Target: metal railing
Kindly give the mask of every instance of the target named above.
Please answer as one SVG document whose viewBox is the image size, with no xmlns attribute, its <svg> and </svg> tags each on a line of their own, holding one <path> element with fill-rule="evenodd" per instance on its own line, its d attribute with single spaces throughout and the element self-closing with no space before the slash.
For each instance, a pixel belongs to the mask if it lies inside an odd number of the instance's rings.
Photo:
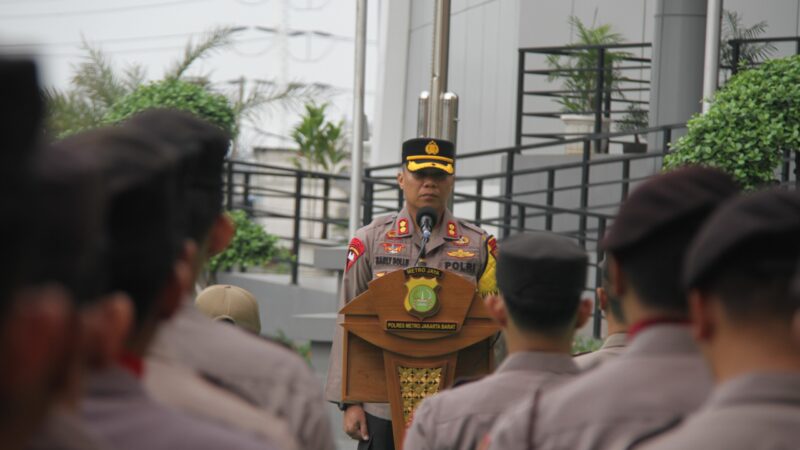
<svg viewBox="0 0 800 450">
<path fill-rule="evenodd" d="M 636 105 L 645 112 L 649 103 L 650 43 L 631 43 L 626 44 L 520 48 L 518 52 L 517 113 L 515 144 L 520 145 L 527 139 L 568 139 L 589 133 L 551 132 L 529 131 L 532 126 L 525 120 L 531 118 L 558 119 L 565 114 L 589 115 L 594 119 L 593 128 L 590 133 L 598 134 L 609 130 L 602 128 L 611 118 L 627 112 L 626 106 Z M 553 58 L 581 61 L 576 64 L 554 67 L 549 61 Z M 559 87 L 563 80 L 571 78 L 574 82 L 569 88 Z M 548 130 L 558 126 L 552 120 L 546 123 Z M 573 104 L 572 108 L 559 108 L 565 103 Z M 547 68 L 537 67 L 545 63 Z"/>
<path fill-rule="evenodd" d="M 776 37 L 745 39 L 735 39 L 729 40 L 725 43 L 731 48 L 731 64 L 719 66 L 721 71 L 726 70 L 733 74 L 737 74 L 740 70 L 759 65 L 758 63 L 752 64 L 742 58 L 743 49 L 748 45 L 757 44 L 766 44 L 795 43 L 791 53 L 795 55 L 800 54 L 800 36 L 786 36 L 782 37 Z"/>
</svg>

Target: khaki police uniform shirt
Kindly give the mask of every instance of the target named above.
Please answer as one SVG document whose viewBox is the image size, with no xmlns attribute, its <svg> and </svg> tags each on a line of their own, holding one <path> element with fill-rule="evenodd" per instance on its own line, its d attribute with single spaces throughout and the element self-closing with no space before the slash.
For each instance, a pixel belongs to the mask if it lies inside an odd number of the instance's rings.
<svg viewBox="0 0 800 450">
<path fill-rule="evenodd" d="M 712 379 L 708 366 L 693 340 L 686 325 L 658 324 L 644 329 L 634 336 L 627 350 L 614 360 L 582 374 L 551 390 L 547 390 L 522 402 L 497 420 L 489 435 L 490 448 L 507 450 L 536 448 L 537 450 L 568 449 L 618 450 L 624 448 L 634 439 L 652 430 L 662 428 L 686 416 L 700 407 L 711 391 Z"/>
<path fill-rule="evenodd" d="M 413 422 L 405 437 L 404 448 L 410 450 L 425 450 L 474 449 L 491 427 L 498 416 L 514 404 L 539 388 L 563 381 L 578 373 L 579 369 L 569 355 L 549 352 L 517 352 L 509 355 L 493 374 L 480 380 L 439 393 L 423 401 L 415 413 Z"/>
<path fill-rule="evenodd" d="M 625 349 L 627 345 L 627 333 L 617 333 L 607 336 L 601 348 L 595 351 L 575 356 L 575 362 L 581 370 L 585 371 L 596 367 L 603 363 L 608 361 L 620 355 Z"/>
<path fill-rule="evenodd" d="M 159 329 L 156 339 L 150 350 L 150 356 L 191 368 L 220 387 L 242 398 L 269 414 L 284 420 L 300 448 L 312 450 L 334 450 L 335 444 L 320 381 L 305 361 L 293 351 L 231 325 L 215 321 L 207 317 L 196 308 L 191 300 L 187 299 L 173 318 Z"/>
<path fill-rule="evenodd" d="M 264 439 L 264 443 L 271 443 L 284 450 L 296 450 L 300 449 L 286 421 L 259 408 L 230 392 L 215 386 L 198 375 L 190 369 L 156 357 L 146 359 L 146 369 L 143 380 L 148 394 L 159 403 L 190 415 L 212 421 L 236 430 L 241 430 Z"/>
<path fill-rule="evenodd" d="M 249 450 L 265 450 L 279 448 L 251 435 L 204 420 L 179 413 L 163 406 L 149 397 L 138 379 L 120 367 L 113 367 L 89 375 L 85 396 L 81 402 L 81 415 L 90 431 L 109 446 L 118 450 L 215 450 L 226 449 Z"/>
<path fill-rule="evenodd" d="M 78 415 L 76 411 L 68 410 L 58 405 L 51 410 L 37 431 L 25 445 L 25 450 L 104 450 L 112 448 L 92 433 Z"/>
<path fill-rule="evenodd" d="M 755 373 L 739 376 L 718 386 L 702 409 L 675 428 L 632 448 L 638 449 L 655 450 L 690 449 L 719 450 L 788 450 L 800 447 L 800 373 Z"/>
<path fill-rule="evenodd" d="M 399 214 L 379 218 L 357 231 L 349 246 L 339 305 L 339 309 L 367 289 L 370 281 L 392 271 L 403 269 L 414 265 L 420 252 L 421 235 L 405 207 Z M 477 284 L 481 293 L 495 292 L 496 288 L 495 275 L 495 265 L 496 241 L 482 229 L 468 222 L 454 218 L 449 210 L 445 210 L 441 222 L 436 225 L 426 246 L 426 256 L 419 264 L 454 272 Z M 342 390 L 342 351 L 343 329 L 337 326 L 332 347 L 325 393 L 328 401 L 341 402 Z M 365 412 L 390 421 L 391 415 L 388 403 L 372 404 L 364 404 Z"/>
</svg>

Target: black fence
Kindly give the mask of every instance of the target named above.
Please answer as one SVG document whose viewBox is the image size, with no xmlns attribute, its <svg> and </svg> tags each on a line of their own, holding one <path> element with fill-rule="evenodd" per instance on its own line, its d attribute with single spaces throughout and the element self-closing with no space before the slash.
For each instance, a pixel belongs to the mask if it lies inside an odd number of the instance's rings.
<svg viewBox="0 0 800 450">
<path fill-rule="evenodd" d="M 649 43 L 631 43 L 626 44 L 520 48 L 518 55 L 516 145 L 543 139 L 565 140 L 589 134 L 598 134 L 611 131 L 609 127 L 612 119 L 630 121 L 629 108 L 634 108 L 641 115 L 646 116 L 649 102 L 651 60 Z M 591 128 L 584 131 L 568 131 L 560 122 L 565 115 L 587 116 L 591 121 Z M 607 149 L 607 142 L 600 149 Z"/>
</svg>

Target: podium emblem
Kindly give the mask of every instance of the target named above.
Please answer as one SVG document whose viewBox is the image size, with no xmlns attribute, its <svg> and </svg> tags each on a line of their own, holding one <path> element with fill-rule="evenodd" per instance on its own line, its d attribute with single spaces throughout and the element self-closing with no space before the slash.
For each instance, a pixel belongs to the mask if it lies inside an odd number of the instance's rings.
<svg viewBox="0 0 800 450">
<path fill-rule="evenodd" d="M 405 283 L 407 290 L 404 302 L 404 306 L 407 312 L 413 316 L 421 320 L 434 315 L 439 311 L 439 304 L 437 296 L 438 282 L 436 278 L 411 278 Z"/>
</svg>

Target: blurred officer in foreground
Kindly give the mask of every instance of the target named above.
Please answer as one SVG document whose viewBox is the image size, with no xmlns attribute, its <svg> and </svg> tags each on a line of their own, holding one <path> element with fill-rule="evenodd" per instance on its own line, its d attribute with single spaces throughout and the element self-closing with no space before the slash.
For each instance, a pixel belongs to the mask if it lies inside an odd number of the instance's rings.
<svg viewBox="0 0 800 450">
<path fill-rule="evenodd" d="M 370 281 L 387 273 L 419 264 L 455 272 L 477 284 L 479 292 L 483 294 L 495 292 L 496 240 L 474 224 L 454 218 L 446 206 L 453 190 L 455 169 L 455 149 L 453 143 L 445 140 L 428 138 L 416 138 L 404 142 L 402 150 L 403 164 L 397 176 L 398 185 L 403 191 L 405 206 L 399 213 L 379 218 L 357 231 L 349 245 L 339 305 L 339 309 L 366 290 Z M 389 403 L 342 404 L 342 329 L 338 326 L 334 336 L 325 395 L 329 401 L 338 403 L 344 413 L 343 422 L 344 431 L 352 438 L 360 441 L 358 449 L 394 449 Z M 433 208 L 436 216 L 430 239 L 425 248 L 425 255 L 421 254 L 422 233 L 416 215 L 424 207 Z"/>
<path fill-rule="evenodd" d="M 101 168 L 105 183 L 104 190 L 108 196 L 106 219 L 107 249 L 105 264 L 109 271 L 108 290 L 126 292 L 134 304 L 134 321 L 126 340 L 124 353 L 115 366 L 91 372 L 81 407 L 84 419 L 93 432 L 117 449 L 204 449 L 237 448 L 246 449 L 269 448 L 247 435 L 236 433 L 217 425 L 178 414 L 155 403 L 145 393 L 141 380 L 146 368 L 143 358 L 160 324 L 173 314 L 181 299 L 191 287 L 191 271 L 187 260 L 193 251 L 176 232 L 176 188 L 175 161 L 158 141 L 152 140 L 136 130 L 114 127 L 83 133 L 54 144 L 52 152 L 80 152 L 91 157 Z"/>
<path fill-rule="evenodd" d="M 612 227 L 601 243 L 609 255 L 609 267 L 614 290 L 620 297 L 625 318 L 629 320 L 630 346 L 621 356 L 564 384 L 523 403 L 498 420 L 490 435 L 490 448 L 503 449 L 523 448 L 552 449 L 619 449 L 644 432 L 667 425 L 698 408 L 711 389 L 711 374 L 691 336 L 688 324 L 688 308 L 680 280 L 685 251 L 702 223 L 721 202 L 734 195 L 738 190 L 733 180 L 723 172 L 702 168 L 687 168 L 655 176 L 636 189 L 622 206 Z"/>
<path fill-rule="evenodd" d="M 610 279 L 607 260 L 605 259 L 598 264 L 601 272 L 601 286 L 596 288 L 596 297 L 607 324 L 607 336 L 601 348 L 593 352 L 575 355 L 575 363 L 583 370 L 591 369 L 620 355 L 626 348 L 628 335 L 620 300 L 613 292 Z"/>
<path fill-rule="evenodd" d="M 42 105 L 38 88 L 36 67 L 31 60 L 1 58 L 0 63 L 0 134 L 4 138 L 0 150 L 0 206 L 2 213 L 0 232 L 5 239 L 0 267 L 0 445 L 5 449 L 22 449 L 36 429 L 40 426 L 48 411 L 69 389 L 70 360 L 74 343 L 74 312 L 69 298 L 63 289 L 50 285 L 32 285 L 30 268 L 35 264 L 36 235 L 35 200 L 31 183 L 31 161 L 40 132 Z"/>
<path fill-rule="evenodd" d="M 133 320 L 133 307 L 129 296 L 123 293 L 108 291 L 109 272 L 105 263 L 107 203 L 104 178 L 99 166 L 90 155 L 76 152 L 56 152 L 44 147 L 35 158 L 32 178 L 35 185 L 38 245 L 31 249 L 36 261 L 33 271 L 34 282 L 56 282 L 68 291 L 77 309 L 73 324 L 74 358 L 70 376 L 73 380 L 72 392 L 62 398 L 26 448 L 30 449 L 89 449 L 106 447 L 101 440 L 90 431 L 79 417 L 78 400 L 86 371 L 103 370 L 116 363 L 121 355 Z"/>
<path fill-rule="evenodd" d="M 689 296 L 693 333 L 714 372 L 716 387 L 703 408 L 672 430 L 635 448 L 660 449 L 704 449 L 713 450 L 788 449 L 800 446 L 800 347 L 793 345 L 792 320 L 796 307 L 789 289 L 800 253 L 800 192 L 769 190 L 738 198 L 722 206 L 703 228 L 690 249 L 684 269 L 684 283 L 690 289 Z"/>
<path fill-rule="evenodd" d="M 246 290 L 237 286 L 227 285 L 214 285 L 208 287 L 198 294 L 195 304 L 200 311 L 213 320 L 233 324 L 258 336 L 261 332 L 261 326 L 259 306 L 253 294 Z"/>
<path fill-rule="evenodd" d="M 207 317 L 194 306 L 193 295 L 187 293 L 180 300 L 175 317 L 161 328 L 149 356 L 163 364 L 187 366 L 222 388 L 255 406 L 265 415 L 273 418 L 267 421 L 279 428 L 275 418 L 285 422 L 294 441 L 303 449 L 333 449 L 335 445 L 318 380 L 304 360 L 291 350 Z M 181 167 L 185 167 L 184 189 L 185 203 L 182 213 L 180 236 L 197 244 L 198 251 L 191 261 L 191 282 L 195 280 L 208 258 L 224 250 L 232 238 L 234 231 L 232 222 L 222 209 L 222 176 L 224 160 L 231 140 L 218 128 L 187 113 L 164 110 L 152 110 L 133 117 L 126 125 L 140 130 L 169 144 Z M 148 386 L 162 393 L 170 393 L 170 385 L 156 386 L 160 379 L 148 379 Z M 244 416 L 233 415 L 228 418 L 240 426 L 250 422 Z M 277 438 L 282 446 L 291 447 L 281 438 Z M 214 414 L 216 419 L 224 418 L 224 414 Z M 281 431 L 274 428 L 270 433 Z"/>
<path fill-rule="evenodd" d="M 585 324 L 591 312 L 591 302 L 580 298 L 586 282 L 587 255 L 571 239 L 548 233 L 516 234 L 501 243 L 497 269 L 497 282 L 501 295 L 491 294 L 485 300 L 488 312 L 502 328 L 509 354 L 494 373 L 480 380 L 442 392 L 424 400 L 414 415 L 414 420 L 405 438 L 404 448 L 411 450 L 434 449 L 473 449 L 489 430 L 497 417 L 510 406 L 541 387 L 563 380 L 579 371 L 570 354 L 575 331 Z"/>
</svg>

